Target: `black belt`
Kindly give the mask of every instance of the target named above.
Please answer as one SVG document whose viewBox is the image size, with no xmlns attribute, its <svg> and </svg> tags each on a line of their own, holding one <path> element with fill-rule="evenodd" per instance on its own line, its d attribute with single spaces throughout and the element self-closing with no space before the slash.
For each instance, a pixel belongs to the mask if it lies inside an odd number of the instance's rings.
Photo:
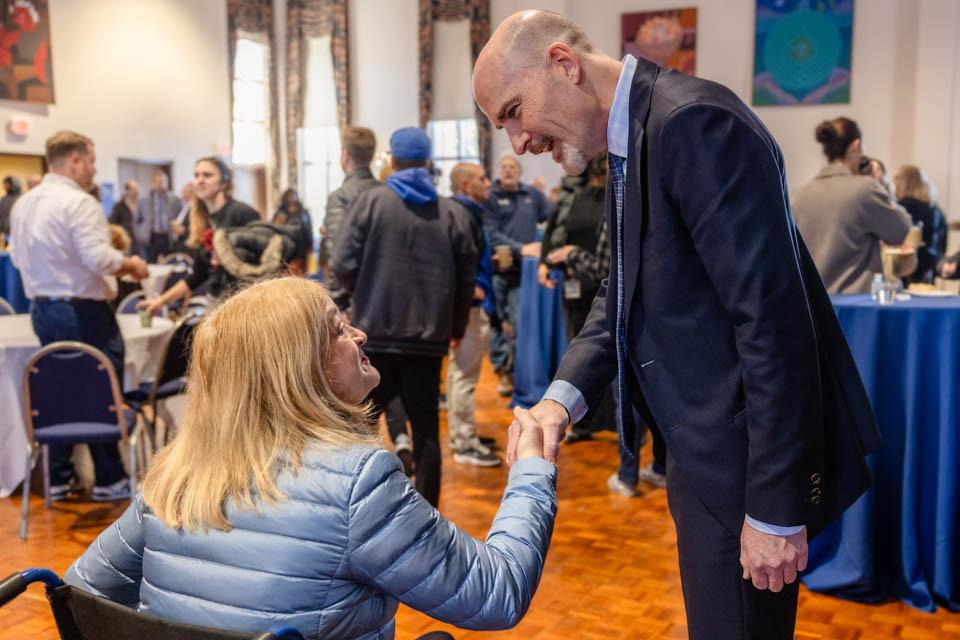
<svg viewBox="0 0 960 640">
<path fill-rule="evenodd" d="M 55 297 L 35 296 L 32 301 L 41 302 L 62 302 L 77 303 L 104 302 L 106 301 L 74 297 Z"/>
</svg>

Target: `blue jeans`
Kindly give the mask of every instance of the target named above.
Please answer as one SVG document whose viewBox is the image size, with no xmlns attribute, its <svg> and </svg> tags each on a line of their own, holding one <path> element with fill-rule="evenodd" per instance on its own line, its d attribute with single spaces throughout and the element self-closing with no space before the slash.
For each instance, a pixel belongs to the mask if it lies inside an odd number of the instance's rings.
<svg viewBox="0 0 960 640">
<path fill-rule="evenodd" d="M 489 348 L 489 353 L 492 365 L 497 372 L 513 370 L 513 362 L 515 350 L 515 341 L 520 319 L 520 285 L 515 275 L 506 275 L 494 274 L 493 279 L 494 294 L 496 309 L 500 322 L 491 325 Z M 509 336 L 504 333 L 502 324 L 505 320 L 512 326 L 512 332 Z"/>
<path fill-rule="evenodd" d="M 31 317 L 33 328 L 42 345 L 67 340 L 83 342 L 101 350 L 116 368 L 119 384 L 123 384 L 124 343 L 115 316 L 106 302 L 96 301 L 33 301 L 31 305 Z M 95 467 L 95 485 L 107 486 L 115 483 L 126 477 L 116 443 L 88 444 Z M 67 484 L 74 472 L 71 460 L 72 446 L 49 446 L 50 486 Z"/>
</svg>

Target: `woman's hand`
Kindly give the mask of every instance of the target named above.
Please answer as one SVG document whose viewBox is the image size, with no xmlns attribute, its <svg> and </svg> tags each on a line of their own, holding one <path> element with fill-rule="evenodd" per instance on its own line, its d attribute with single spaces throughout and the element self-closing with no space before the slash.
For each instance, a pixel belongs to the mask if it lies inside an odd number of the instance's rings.
<svg viewBox="0 0 960 640">
<path fill-rule="evenodd" d="M 538 266 L 538 282 L 543 286 L 550 289 L 554 288 L 556 284 L 549 276 L 549 269 L 546 264 L 540 263 Z"/>
<path fill-rule="evenodd" d="M 165 305 L 161 299 L 162 298 L 154 298 L 152 299 L 139 301 L 136 306 L 138 310 L 146 310 L 150 315 L 155 316 L 161 312 Z"/>
<path fill-rule="evenodd" d="M 530 457 L 544 457 L 543 442 L 543 431 L 537 420 L 526 410 L 516 407 L 514 411 L 515 419 L 510 427 L 511 436 L 518 432 L 517 451 L 516 456 L 517 460 Z"/>
</svg>

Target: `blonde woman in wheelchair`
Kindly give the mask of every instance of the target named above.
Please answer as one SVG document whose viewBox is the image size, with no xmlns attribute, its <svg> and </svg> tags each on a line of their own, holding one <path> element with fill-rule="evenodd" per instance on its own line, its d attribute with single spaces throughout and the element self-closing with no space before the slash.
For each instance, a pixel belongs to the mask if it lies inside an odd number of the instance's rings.
<svg viewBox="0 0 960 640">
<path fill-rule="evenodd" d="M 296 628 L 307 638 L 392 638 L 398 602 L 465 629 L 492 630 L 516 626 L 528 608 L 541 575 L 556 512 L 556 465 L 543 460 L 542 432 L 522 410 L 511 428 L 520 433 L 517 461 L 512 468 L 498 513 L 484 543 L 459 529 L 425 501 L 404 474 L 398 458 L 382 448 L 365 400 L 380 378 L 363 352 L 366 334 L 346 323 L 322 286 L 302 278 L 280 278 L 252 285 L 220 304 L 196 330 L 187 388 L 187 407 L 178 436 L 155 459 L 134 502 L 69 569 L 66 579 L 70 584 L 164 619 L 248 632 L 280 624 Z"/>
</svg>

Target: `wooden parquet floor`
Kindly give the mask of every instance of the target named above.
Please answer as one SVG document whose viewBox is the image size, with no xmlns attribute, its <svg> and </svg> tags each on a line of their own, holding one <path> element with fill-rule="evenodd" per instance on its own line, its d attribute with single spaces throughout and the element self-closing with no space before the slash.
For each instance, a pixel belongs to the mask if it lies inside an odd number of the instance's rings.
<svg viewBox="0 0 960 640">
<path fill-rule="evenodd" d="M 674 533 L 663 490 L 647 489 L 633 500 L 608 493 L 606 480 L 617 464 L 616 446 L 612 434 L 602 434 L 601 439 L 562 448 L 559 481 L 560 506 L 552 544 L 541 584 L 528 615 L 515 630 L 496 633 L 465 632 L 438 623 L 419 613 L 402 606 L 397 621 L 397 640 L 411 640 L 428 630 L 447 629 L 460 640 L 484 637 L 535 640 L 686 639 Z M 104 527 L 121 514 L 126 504 L 110 505 L 78 501 L 57 504 L 47 512 L 38 498 L 31 501 L 30 541 L 22 543 L 17 536 L 20 500 L 16 497 L 0 501 L 0 576 L 28 566 L 46 566 L 62 573 Z M 897 602 L 865 606 L 801 590 L 797 638 L 805 640 L 960 640 L 960 617 L 941 608 L 934 614 L 923 613 Z M 453 464 L 445 447 L 442 512 L 471 534 L 483 538 L 498 506 L 506 476 L 506 468 L 483 469 Z M 49 609 L 41 589 L 35 587 L 0 611 L 0 639 L 52 640 L 57 637 Z M 481 433 L 495 436 L 502 445 L 510 416 L 505 401 L 496 395 L 494 377 L 486 364 L 478 390 L 478 425 Z M 649 448 L 642 454 L 646 463 L 650 456 Z"/>
</svg>

